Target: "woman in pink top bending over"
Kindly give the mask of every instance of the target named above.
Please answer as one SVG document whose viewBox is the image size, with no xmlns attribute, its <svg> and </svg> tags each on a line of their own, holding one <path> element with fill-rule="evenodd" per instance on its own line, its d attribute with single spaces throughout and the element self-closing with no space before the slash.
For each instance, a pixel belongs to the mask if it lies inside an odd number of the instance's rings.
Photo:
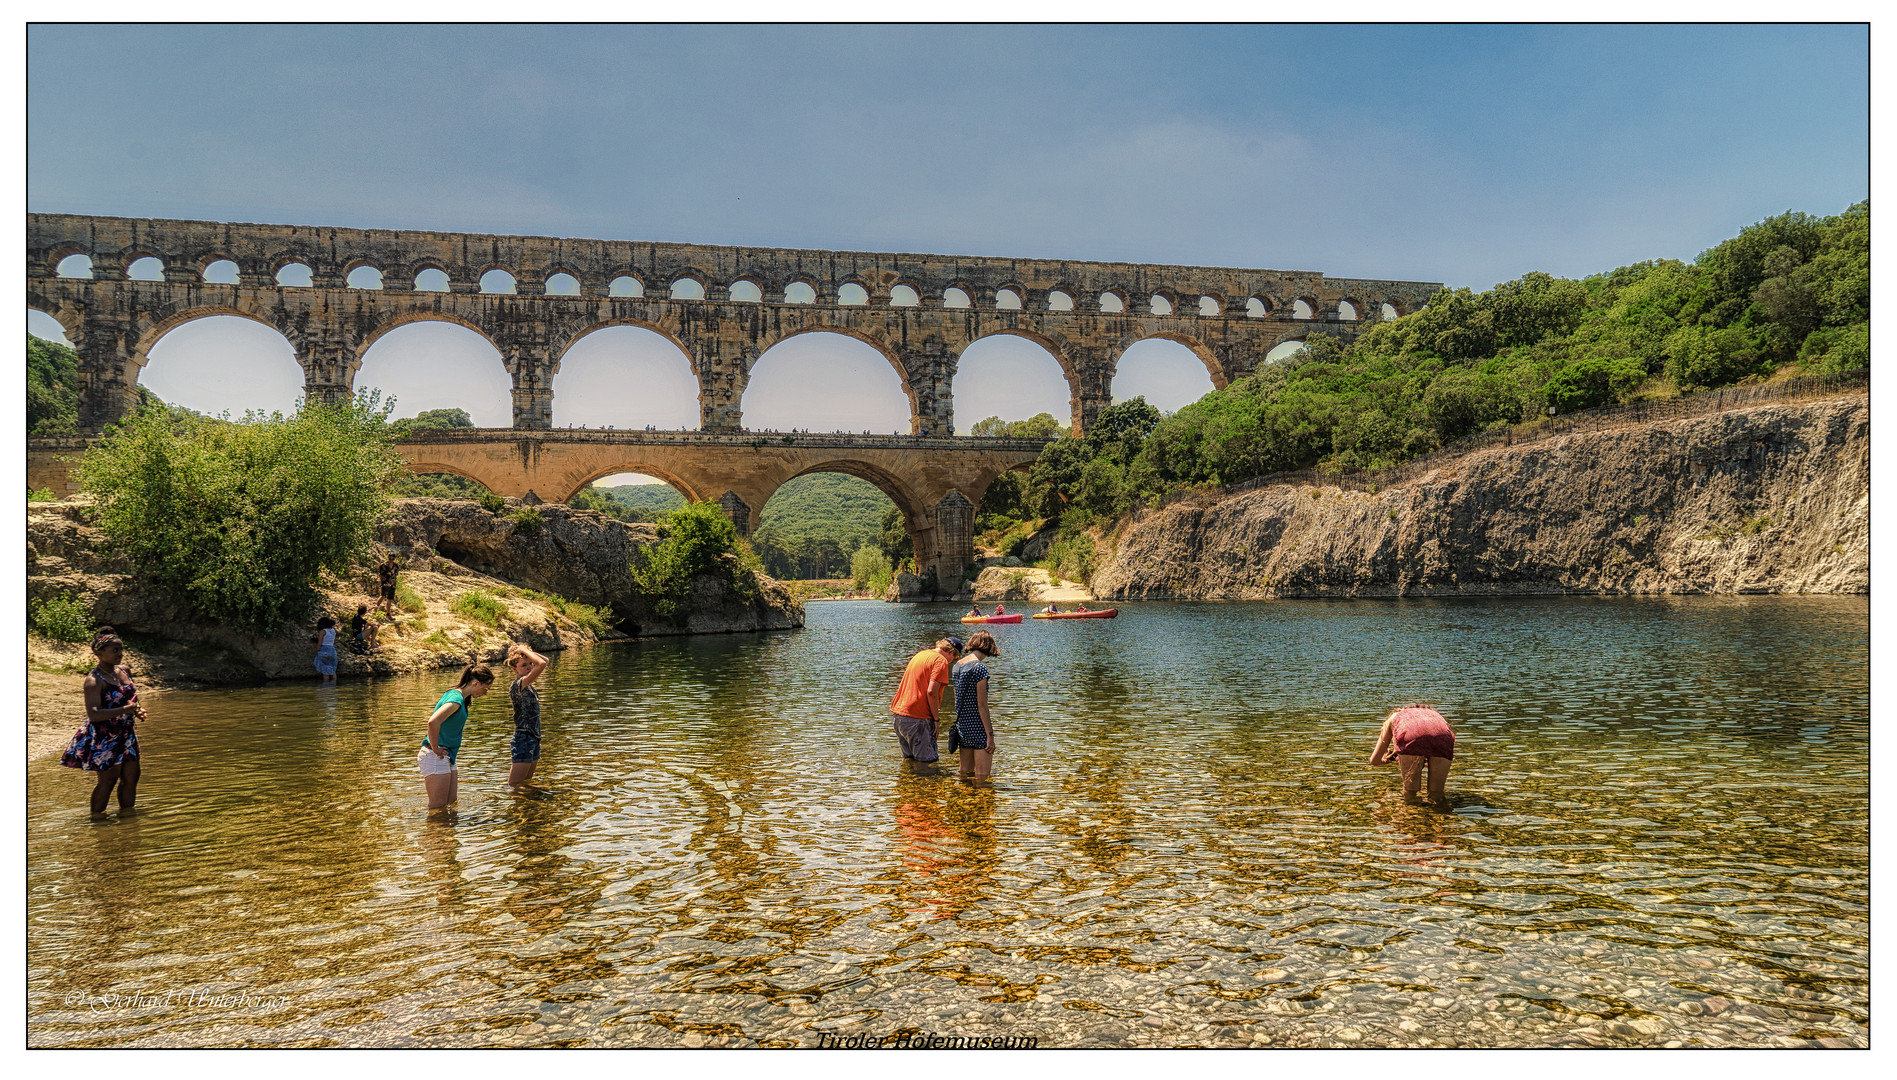
<svg viewBox="0 0 1897 1080">
<path fill-rule="evenodd" d="M 1369 761 L 1371 767 L 1396 763 L 1402 775 L 1404 801 L 1421 806 L 1425 803 L 1418 796 L 1424 764 L 1427 761 L 1429 803 L 1442 810 L 1449 809 L 1444 788 L 1454 755 L 1455 734 L 1438 710 L 1426 706 L 1413 705 L 1393 711 L 1384 721 Z"/>
</svg>

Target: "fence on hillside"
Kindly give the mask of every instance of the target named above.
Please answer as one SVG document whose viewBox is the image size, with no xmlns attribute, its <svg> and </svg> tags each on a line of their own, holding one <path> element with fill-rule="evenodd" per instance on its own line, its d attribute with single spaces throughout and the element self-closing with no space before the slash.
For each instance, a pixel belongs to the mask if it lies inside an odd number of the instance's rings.
<svg viewBox="0 0 1897 1080">
<path fill-rule="evenodd" d="M 1351 490 L 1374 491 L 1424 475 L 1452 460 L 1486 448 L 1532 443 L 1566 435 L 1689 418 L 1760 405 L 1835 397 L 1869 389 L 1869 370 L 1844 374 L 1805 376 L 1774 382 L 1725 388 L 1671 398 L 1580 411 L 1470 435 L 1423 456 L 1384 470 L 1343 470 L 1332 472 L 1314 468 L 1265 475 L 1225 485 L 1174 492 L 1153 505 L 1158 508 L 1189 502 L 1207 504 L 1234 494 L 1277 485 L 1332 486 Z"/>
</svg>

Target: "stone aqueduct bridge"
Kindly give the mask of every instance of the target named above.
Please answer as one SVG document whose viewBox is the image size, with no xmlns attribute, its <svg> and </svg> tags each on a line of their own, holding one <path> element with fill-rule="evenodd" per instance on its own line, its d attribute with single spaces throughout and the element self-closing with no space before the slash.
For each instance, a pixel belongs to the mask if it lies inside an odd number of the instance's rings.
<svg viewBox="0 0 1897 1080">
<path fill-rule="evenodd" d="M 401 445 L 413 469 L 467 475 L 499 493 L 562 500 L 599 476 L 636 470 L 665 479 L 694 499 L 717 500 L 746 533 L 775 488 L 793 476 L 820 470 L 850 473 L 874 482 L 903 509 L 922 564 L 953 583 L 971 556 L 973 512 L 996 475 L 1033 462 L 1038 441 L 953 438 L 952 382 L 959 356 L 975 340 L 1002 333 L 1035 340 L 1059 362 L 1070 388 L 1071 422 L 1081 432 L 1110 403 L 1115 366 L 1128 346 L 1153 337 L 1190 347 L 1219 388 L 1255 369 L 1273 347 L 1317 333 L 1353 338 L 1368 316 L 1416 311 L 1441 287 L 1435 283 L 1330 278 L 1311 272 L 610 241 L 29 213 L 27 248 L 28 305 L 59 321 L 79 355 L 79 424 L 96 433 L 136 404 L 138 375 L 161 336 L 192 319 L 231 314 L 273 326 L 291 343 L 310 398 L 329 401 L 350 393 L 366 350 L 391 329 L 418 320 L 444 320 L 472 329 L 496 346 L 513 381 L 513 427 L 426 433 Z M 896 369 L 911 403 L 911 436 L 744 435 L 740 403 L 757 358 L 778 342 L 814 330 L 841 333 L 875 346 Z M 630 324 L 660 333 L 679 348 L 697 377 L 701 433 L 655 433 L 551 430 L 554 377 L 569 346 L 594 330 Z M 29 446 L 29 484 L 69 491 L 68 461 L 89 439 L 34 440 Z M 77 254 L 90 258 L 91 277 L 60 277 L 61 262 Z M 162 280 L 132 280 L 127 270 L 147 257 L 162 265 Z M 236 266 L 236 284 L 207 283 L 206 270 L 225 260 Z M 482 279 L 498 269 L 513 278 L 512 292 L 482 292 Z M 446 275 L 447 292 L 417 289 L 417 276 L 434 269 Z M 300 263 L 310 285 L 280 285 L 279 273 Z M 379 288 L 349 285 L 363 267 L 379 273 Z"/>
<path fill-rule="evenodd" d="M 803 332 L 832 331 L 868 342 L 890 360 L 910 397 L 913 434 L 946 435 L 953 431 L 951 385 L 958 358 L 970 343 L 993 334 L 1015 334 L 1042 344 L 1060 364 L 1070 387 L 1071 419 L 1080 431 L 1110 402 L 1114 368 L 1127 346 L 1155 336 L 1185 344 L 1200 358 L 1219 388 L 1253 370 L 1275 345 L 1319 333 L 1353 337 L 1363 322 L 1342 316 L 1414 311 L 1440 287 L 1434 283 L 1327 278 L 1320 273 L 1160 265 L 715 246 L 29 213 L 27 235 L 28 305 L 58 320 L 80 355 L 80 425 L 95 432 L 136 402 L 136 382 L 153 344 L 171 329 L 199 317 L 236 314 L 281 331 L 306 373 L 306 394 L 326 400 L 350 391 L 366 349 L 396 326 L 423 319 L 454 322 L 480 333 L 498 349 L 513 380 L 513 428 L 550 428 L 554 380 L 566 349 L 589 332 L 617 324 L 646 327 L 676 343 L 696 374 L 702 431 L 737 431 L 742 425 L 741 400 L 755 361 L 772 345 Z M 91 259 L 91 279 L 61 278 L 57 267 L 72 254 Z M 514 293 L 480 293 L 481 278 L 496 269 L 512 275 Z M 126 270 L 144 257 L 162 263 L 162 281 L 130 280 Z M 226 259 L 236 266 L 237 284 L 207 284 L 206 268 Z M 445 272 L 448 292 L 418 291 L 415 277 L 428 269 Z M 279 286 L 278 273 L 296 263 L 308 268 L 309 287 Z M 367 267 L 380 272 L 380 288 L 348 288 L 351 272 Z M 577 285 L 577 295 L 549 295 L 548 284 L 564 275 Z M 672 299 L 680 281 L 703 290 L 704 299 Z M 956 289 L 970 306 L 948 306 Z"/>
</svg>

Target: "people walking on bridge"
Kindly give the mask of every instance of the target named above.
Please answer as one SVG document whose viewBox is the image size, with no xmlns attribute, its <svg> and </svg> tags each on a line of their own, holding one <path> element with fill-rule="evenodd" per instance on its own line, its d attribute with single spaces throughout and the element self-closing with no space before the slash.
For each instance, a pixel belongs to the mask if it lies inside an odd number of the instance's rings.
<svg viewBox="0 0 1897 1080">
<path fill-rule="evenodd" d="M 1453 759 L 1455 736 L 1446 719 L 1433 707 L 1413 705 L 1392 711 L 1383 723 L 1369 762 L 1372 767 L 1395 763 L 1401 772 L 1404 802 L 1423 806 L 1419 793 L 1425 768 L 1428 774 L 1428 804 L 1447 811 L 1449 807 L 1444 788 Z"/>
<path fill-rule="evenodd" d="M 428 721 L 427 730 L 417 759 L 427 795 L 429 810 L 444 809 L 458 799 L 458 778 L 456 758 L 472 701 L 486 693 L 495 677 L 485 664 L 471 664 L 464 668 L 457 686 L 443 693 Z"/>
<path fill-rule="evenodd" d="M 523 787 L 531 780 L 540 757 L 540 699 L 534 683 L 547 666 L 548 659 L 524 644 L 515 643 L 508 646 L 506 663 L 515 676 L 509 687 L 509 696 L 513 708 L 514 730 L 511 746 L 511 763 L 507 782 L 510 787 Z"/>
<path fill-rule="evenodd" d="M 998 747 L 992 724 L 989 705 L 990 670 L 986 661 L 999 655 L 995 639 L 987 630 L 973 633 L 968 641 L 966 654 L 953 666 L 951 677 L 955 692 L 956 721 L 954 742 L 958 744 L 958 771 L 960 775 L 986 779 L 991 773 L 993 756 Z"/>
<path fill-rule="evenodd" d="M 390 555 L 377 569 L 381 608 L 384 616 L 392 619 L 399 571 L 394 556 Z"/>
<path fill-rule="evenodd" d="M 943 691 L 950 683 L 950 666 L 962 652 L 962 641 L 956 637 L 937 640 L 934 646 L 916 653 L 907 664 L 899 687 L 890 707 L 893 723 L 905 760 L 929 763 L 938 761 L 937 732 Z"/>
<path fill-rule="evenodd" d="M 137 692 L 128 667 L 123 664 L 124 645 L 108 625 L 97 632 L 91 646 L 97 663 L 84 680 L 83 691 L 86 719 L 62 756 L 61 765 L 98 773 L 89 803 L 93 815 L 103 815 L 115 785 L 121 813 L 133 811 L 141 769 L 135 723 L 148 715 L 137 701 Z"/>
<path fill-rule="evenodd" d="M 331 616 L 324 616 L 316 623 L 316 632 L 311 641 L 318 646 L 314 659 L 314 666 L 321 677 L 320 681 L 323 685 L 335 682 L 338 659 L 336 647 L 337 623 Z"/>
</svg>

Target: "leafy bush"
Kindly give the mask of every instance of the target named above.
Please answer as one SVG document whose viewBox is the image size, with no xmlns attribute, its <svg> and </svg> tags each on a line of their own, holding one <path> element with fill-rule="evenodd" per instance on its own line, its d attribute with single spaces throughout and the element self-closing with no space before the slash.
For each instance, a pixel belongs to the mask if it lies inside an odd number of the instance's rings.
<svg viewBox="0 0 1897 1080">
<path fill-rule="evenodd" d="M 675 620 L 681 615 L 676 602 L 684 597 L 693 576 L 717 572 L 744 595 L 745 577 L 750 577 L 749 592 L 756 594 L 755 566 L 746 566 L 735 527 L 716 503 L 695 501 L 667 515 L 660 525 L 661 541 L 644 549 L 632 569 L 636 585 L 655 599 L 655 610 L 664 618 Z M 748 561 L 755 563 L 755 554 Z"/>
<path fill-rule="evenodd" d="M 490 491 L 484 491 L 477 498 L 480 505 L 490 513 L 499 514 L 505 509 L 505 502 L 502 497 Z"/>
<path fill-rule="evenodd" d="M 458 651 L 442 630 L 438 629 L 420 640 L 419 644 L 425 648 L 438 653 L 454 653 Z"/>
<path fill-rule="evenodd" d="M 373 391 L 335 404 L 302 403 L 293 415 L 248 413 L 240 423 L 153 408 L 135 413 L 105 436 L 81 461 L 78 471 L 82 488 L 95 496 L 98 525 L 115 546 L 133 559 L 142 574 L 206 616 L 251 632 L 268 633 L 312 611 L 315 583 L 322 572 L 344 574 L 370 553 L 375 528 L 390 506 L 384 488 L 404 467 L 388 444 L 387 408 Z"/>
<path fill-rule="evenodd" d="M 32 622 L 35 630 L 44 637 L 63 642 L 85 642 L 91 639 L 93 627 L 89 608 L 74 596 L 60 596 L 38 604 L 32 614 Z"/>
<path fill-rule="evenodd" d="M 1064 530 L 1049 548 L 1049 554 L 1044 566 L 1050 573 L 1085 584 L 1090 581 L 1096 568 L 1097 552 L 1093 538 L 1084 532 Z"/>
<path fill-rule="evenodd" d="M 506 606 L 492 594 L 484 590 L 476 588 L 465 591 L 458 595 L 450 605 L 450 612 L 472 621 L 496 628 L 507 612 Z"/>
<path fill-rule="evenodd" d="M 56 501 L 57 497 L 51 489 L 29 489 L 27 496 L 27 501 L 31 502 L 50 501 Z"/>
<path fill-rule="evenodd" d="M 426 606 L 420 595 L 406 582 L 398 579 L 394 598 L 396 606 L 412 614 L 419 614 L 423 612 Z"/>
<path fill-rule="evenodd" d="M 543 515 L 537 507 L 526 506 L 520 508 L 508 515 L 508 519 L 512 524 L 515 531 L 523 535 L 530 536 L 538 532 L 544 523 Z"/>
<path fill-rule="evenodd" d="M 577 625 L 597 636 L 606 634 L 611 628 L 611 622 L 605 609 L 596 607 L 575 601 L 565 601 L 562 613 Z"/>
</svg>

